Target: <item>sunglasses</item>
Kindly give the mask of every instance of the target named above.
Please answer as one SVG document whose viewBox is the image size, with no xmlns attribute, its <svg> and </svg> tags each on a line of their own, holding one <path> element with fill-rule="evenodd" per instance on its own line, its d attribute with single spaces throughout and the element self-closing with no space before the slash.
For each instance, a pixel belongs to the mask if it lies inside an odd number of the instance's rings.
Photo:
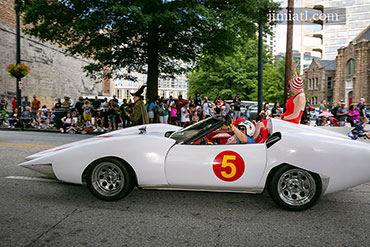
<svg viewBox="0 0 370 247">
<path fill-rule="evenodd" d="M 247 129 L 244 127 L 239 127 L 239 130 L 244 131 Z"/>
</svg>

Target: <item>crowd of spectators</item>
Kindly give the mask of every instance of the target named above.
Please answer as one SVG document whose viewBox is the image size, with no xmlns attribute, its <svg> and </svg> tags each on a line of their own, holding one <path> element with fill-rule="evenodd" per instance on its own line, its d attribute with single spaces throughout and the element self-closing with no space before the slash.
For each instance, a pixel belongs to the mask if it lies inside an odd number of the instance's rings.
<svg viewBox="0 0 370 247">
<path fill-rule="evenodd" d="M 318 109 L 318 117 L 315 123 L 319 126 L 345 126 L 347 122 L 351 127 L 355 127 L 357 120 L 362 126 L 366 126 L 368 120 L 366 114 L 365 99 L 361 98 L 359 103 L 355 104 L 350 104 L 347 111 L 346 106 L 344 100 L 339 101 L 331 108 L 327 107 L 327 103 L 326 100 L 321 101 L 321 103 Z M 306 109 L 308 113 L 311 108 L 307 103 Z M 303 123 L 307 124 L 307 120 Z"/>
<path fill-rule="evenodd" d="M 81 97 L 74 103 L 70 98 L 66 96 L 62 99 L 58 98 L 52 108 L 42 105 L 39 99 L 34 95 L 31 102 L 26 95 L 21 103 L 22 114 L 19 114 L 16 104 L 16 97 L 11 101 L 12 111 L 6 115 L 8 122 L 8 128 L 14 128 L 19 127 L 44 129 L 55 128 L 59 129 L 61 133 L 70 133 L 79 132 L 83 133 L 92 132 L 104 132 L 118 129 L 120 127 L 125 128 L 131 126 L 130 114 L 132 114 L 133 104 L 132 100 L 124 100 L 120 105 L 116 96 L 109 100 L 108 98 L 100 99 L 96 96 L 94 100 Z M 231 100 L 225 100 L 218 96 L 213 100 L 209 100 L 207 96 L 201 97 L 198 92 L 193 98 L 184 99 L 181 95 L 176 99 L 171 96 L 167 99 L 159 96 L 153 101 L 148 100 L 144 101 L 145 106 L 149 119 L 149 123 L 164 123 L 176 125 L 184 127 L 216 114 L 228 115 L 235 120 L 241 117 L 246 119 L 250 119 L 250 109 L 248 106 L 242 110 L 240 97 L 238 94 Z M 367 123 L 365 108 L 365 99 L 363 99 L 356 105 L 352 103 L 347 111 L 343 100 L 339 102 L 331 109 L 328 108 L 324 99 L 319 106 L 319 114 L 326 112 L 331 114 L 321 116 L 316 119 L 316 124 L 320 126 L 327 126 L 331 125 L 342 126 L 347 122 L 356 127 L 357 120 L 364 127 Z M 271 117 L 278 117 L 284 112 L 277 101 L 272 108 L 269 103 L 265 103 L 261 111 L 258 115 L 258 119 L 252 119 L 262 121 Z M 301 124 L 310 124 L 312 117 L 312 113 L 315 109 L 307 103 L 301 119 Z M 3 120 L 6 114 L 5 110 L 8 104 L 5 99 L 1 99 L 0 104 L 1 115 Z"/>
</svg>

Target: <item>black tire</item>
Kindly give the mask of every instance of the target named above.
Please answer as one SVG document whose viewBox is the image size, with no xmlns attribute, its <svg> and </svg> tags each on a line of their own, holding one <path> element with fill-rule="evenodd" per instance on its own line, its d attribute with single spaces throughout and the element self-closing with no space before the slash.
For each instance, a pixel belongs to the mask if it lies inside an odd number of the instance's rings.
<svg viewBox="0 0 370 247">
<path fill-rule="evenodd" d="M 305 210 L 315 205 L 319 199 L 322 193 L 322 183 L 321 179 L 319 175 L 305 170 L 287 165 L 284 165 L 275 171 L 272 175 L 271 179 L 268 184 L 268 190 L 271 197 L 276 204 L 283 208 L 287 210 L 296 211 L 300 211 Z"/>
<path fill-rule="evenodd" d="M 102 200 L 111 201 L 115 201 L 123 198 L 129 194 L 133 190 L 134 186 L 134 174 L 132 174 L 126 165 L 116 159 L 112 158 L 106 158 L 95 161 L 88 169 L 86 175 L 87 186 L 89 190 L 93 195 Z"/>
</svg>

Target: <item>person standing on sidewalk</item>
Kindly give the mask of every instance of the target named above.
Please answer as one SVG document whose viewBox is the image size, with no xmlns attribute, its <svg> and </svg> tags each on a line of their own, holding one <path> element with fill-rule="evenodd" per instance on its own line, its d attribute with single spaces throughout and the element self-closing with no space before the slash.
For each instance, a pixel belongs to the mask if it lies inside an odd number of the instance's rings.
<svg viewBox="0 0 370 247">
<path fill-rule="evenodd" d="M 145 86 L 144 84 L 137 92 L 133 93 L 130 94 L 133 96 L 134 96 L 134 102 L 132 110 L 132 112 L 130 115 L 130 119 L 132 123 L 132 126 L 147 124 L 149 123 L 149 117 L 144 103 L 142 98 L 142 94 L 144 90 Z"/>
<path fill-rule="evenodd" d="M 25 95 L 24 100 L 21 105 L 23 109 L 23 113 L 26 109 L 26 107 L 30 107 L 31 103 L 28 99 L 27 95 L 26 97 Z"/>
<path fill-rule="evenodd" d="M 77 114 L 78 121 L 81 121 L 83 114 L 84 108 L 83 110 L 84 102 L 83 98 L 84 97 L 80 96 L 78 101 L 76 102 L 75 106 L 75 110 Z"/>
<path fill-rule="evenodd" d="M 35 116 L 38 112 L 39 108 L 40 110 L 41 104 L 40 99 L 39 101 L 36 97 L 36 95 L 33 95 L 33 101 L 31 103 L 31 111 L 33 116 Z"/>
<path fill-rule="evenodd" d="M 348 114 L 345 110 L 344 108 L 345 104 L 346 103 L 342 100 L 341 99 L 341 104 L 336 113 L 336 118 L 337 118 L 339 122 L 338 121 L 339 126 L 343 127 L 344 126 L 345 126 L 346 119 L 346 115 L 348 115 Z"/>
<path fill-rule="evenodd" d="M 15 112 L 15 110 L 17 106 L 17 100 L 16 96 L 14 96 L 12 102 L 11 101 L 12 107 L 12 112 Z"/>
<path fill-rule="evenodd" d="M 323 113 L 321 112 L 326 111 L 326 100 L 322 100 L 320 105 L 319 108 L 319 113 Z"/>
<path fill-rule="evenodd" d="M 361 98 L 359 103 L 357 105 L 358 110 L 360 114 L 360 120 L 362 123 L 364 128 L 366 126 L 367 122 L 366 113 L 365 102 L 365 98 Z"/>
<path fill-rule="evenodd" d="M 235 114 L 235 116 L 234 120 L 238 119 L 239 118 L 240 118 L 241 103 L 240 99 L 240 95 L 238 94 L 237 93 L 233 101 L 234 108 Z"/>
</svg>

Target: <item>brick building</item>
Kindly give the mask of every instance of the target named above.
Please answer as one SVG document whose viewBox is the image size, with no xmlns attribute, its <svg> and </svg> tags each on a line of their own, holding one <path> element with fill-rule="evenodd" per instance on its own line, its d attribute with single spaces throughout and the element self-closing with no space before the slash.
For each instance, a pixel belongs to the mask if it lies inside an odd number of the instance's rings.
<svg viewBox="0 0 370 247">
<path fill-rule="evenodd" d="M 333 87 L 335 75 L 336 67 L 336 60 L 323 60 L 313 59 L 312 63 L 306 71 L 305 74 L 306 83 L 305 86 L 306 97 L 310 104 L 314 106 L 318 106 L 322 100 L 327 100 L 327 106 L 331 105 L 333 101 Z"/>
<path fill-rule="evenodd" d="M 361 98 L 365 98 L 368 105 L 370 98 L 370 24 L 366 29 L 361 32 L 348 46 L 339 48 L 337 57 L 336 58 L 336 66 L 337 68 L 336 73 L 333 100 L 337 101 L 344 98 L 347 107 L 352 103 L 358 103 Z"/>
<path fill-rule="evenodd" d="M 305 90 L 307 94 L 307 99 L 313 106 L 318 106 L 323 99 L 327 100 L 329 106 L 333 103 L 343 100 L 346 102 L 346 108 L 352 103 L 358 103 L 361 98 L 365 98 L 368 105 L 370 101 L 370 25 L 354 39 L 350 42 L 348 46 L 339 48 L 336 60 L 313 60 L 313 61 L 308 69 L 305 73 L 305 77 L 306 81 Z"/>
<path fill-rule="evenodd" d="M 41 102 L 50 108 L 57 97 L 69 96 L 75 100 L 81 95 L 99 95 L 103 93 L 102 82 L 97 82 L 87 77 L 82 68 L 88 64 L 89 60 L 79 57 L 73 57 L 64 55 L 63 50 L 59 47 L 46 42 L 43 42 L 34 37 L 31 37 L 21 33 L 21 62 L 25 64 L 31 68 L 31 73 L 22 79 L 22 96 L 28 96 L 37 95 Z M 16 32 L 15 28 L 16 20 L 14 9 L 14 0 L 0 0 L 0 40 L 0 97 L 6 97 L 9 101 L 16 93 L 16 79 L 9 76 L 6 70 L 6 66 L 12 63 L 16 63 Z M 104 91 L 109 95 L 109 84 Z"/>
</svg>

